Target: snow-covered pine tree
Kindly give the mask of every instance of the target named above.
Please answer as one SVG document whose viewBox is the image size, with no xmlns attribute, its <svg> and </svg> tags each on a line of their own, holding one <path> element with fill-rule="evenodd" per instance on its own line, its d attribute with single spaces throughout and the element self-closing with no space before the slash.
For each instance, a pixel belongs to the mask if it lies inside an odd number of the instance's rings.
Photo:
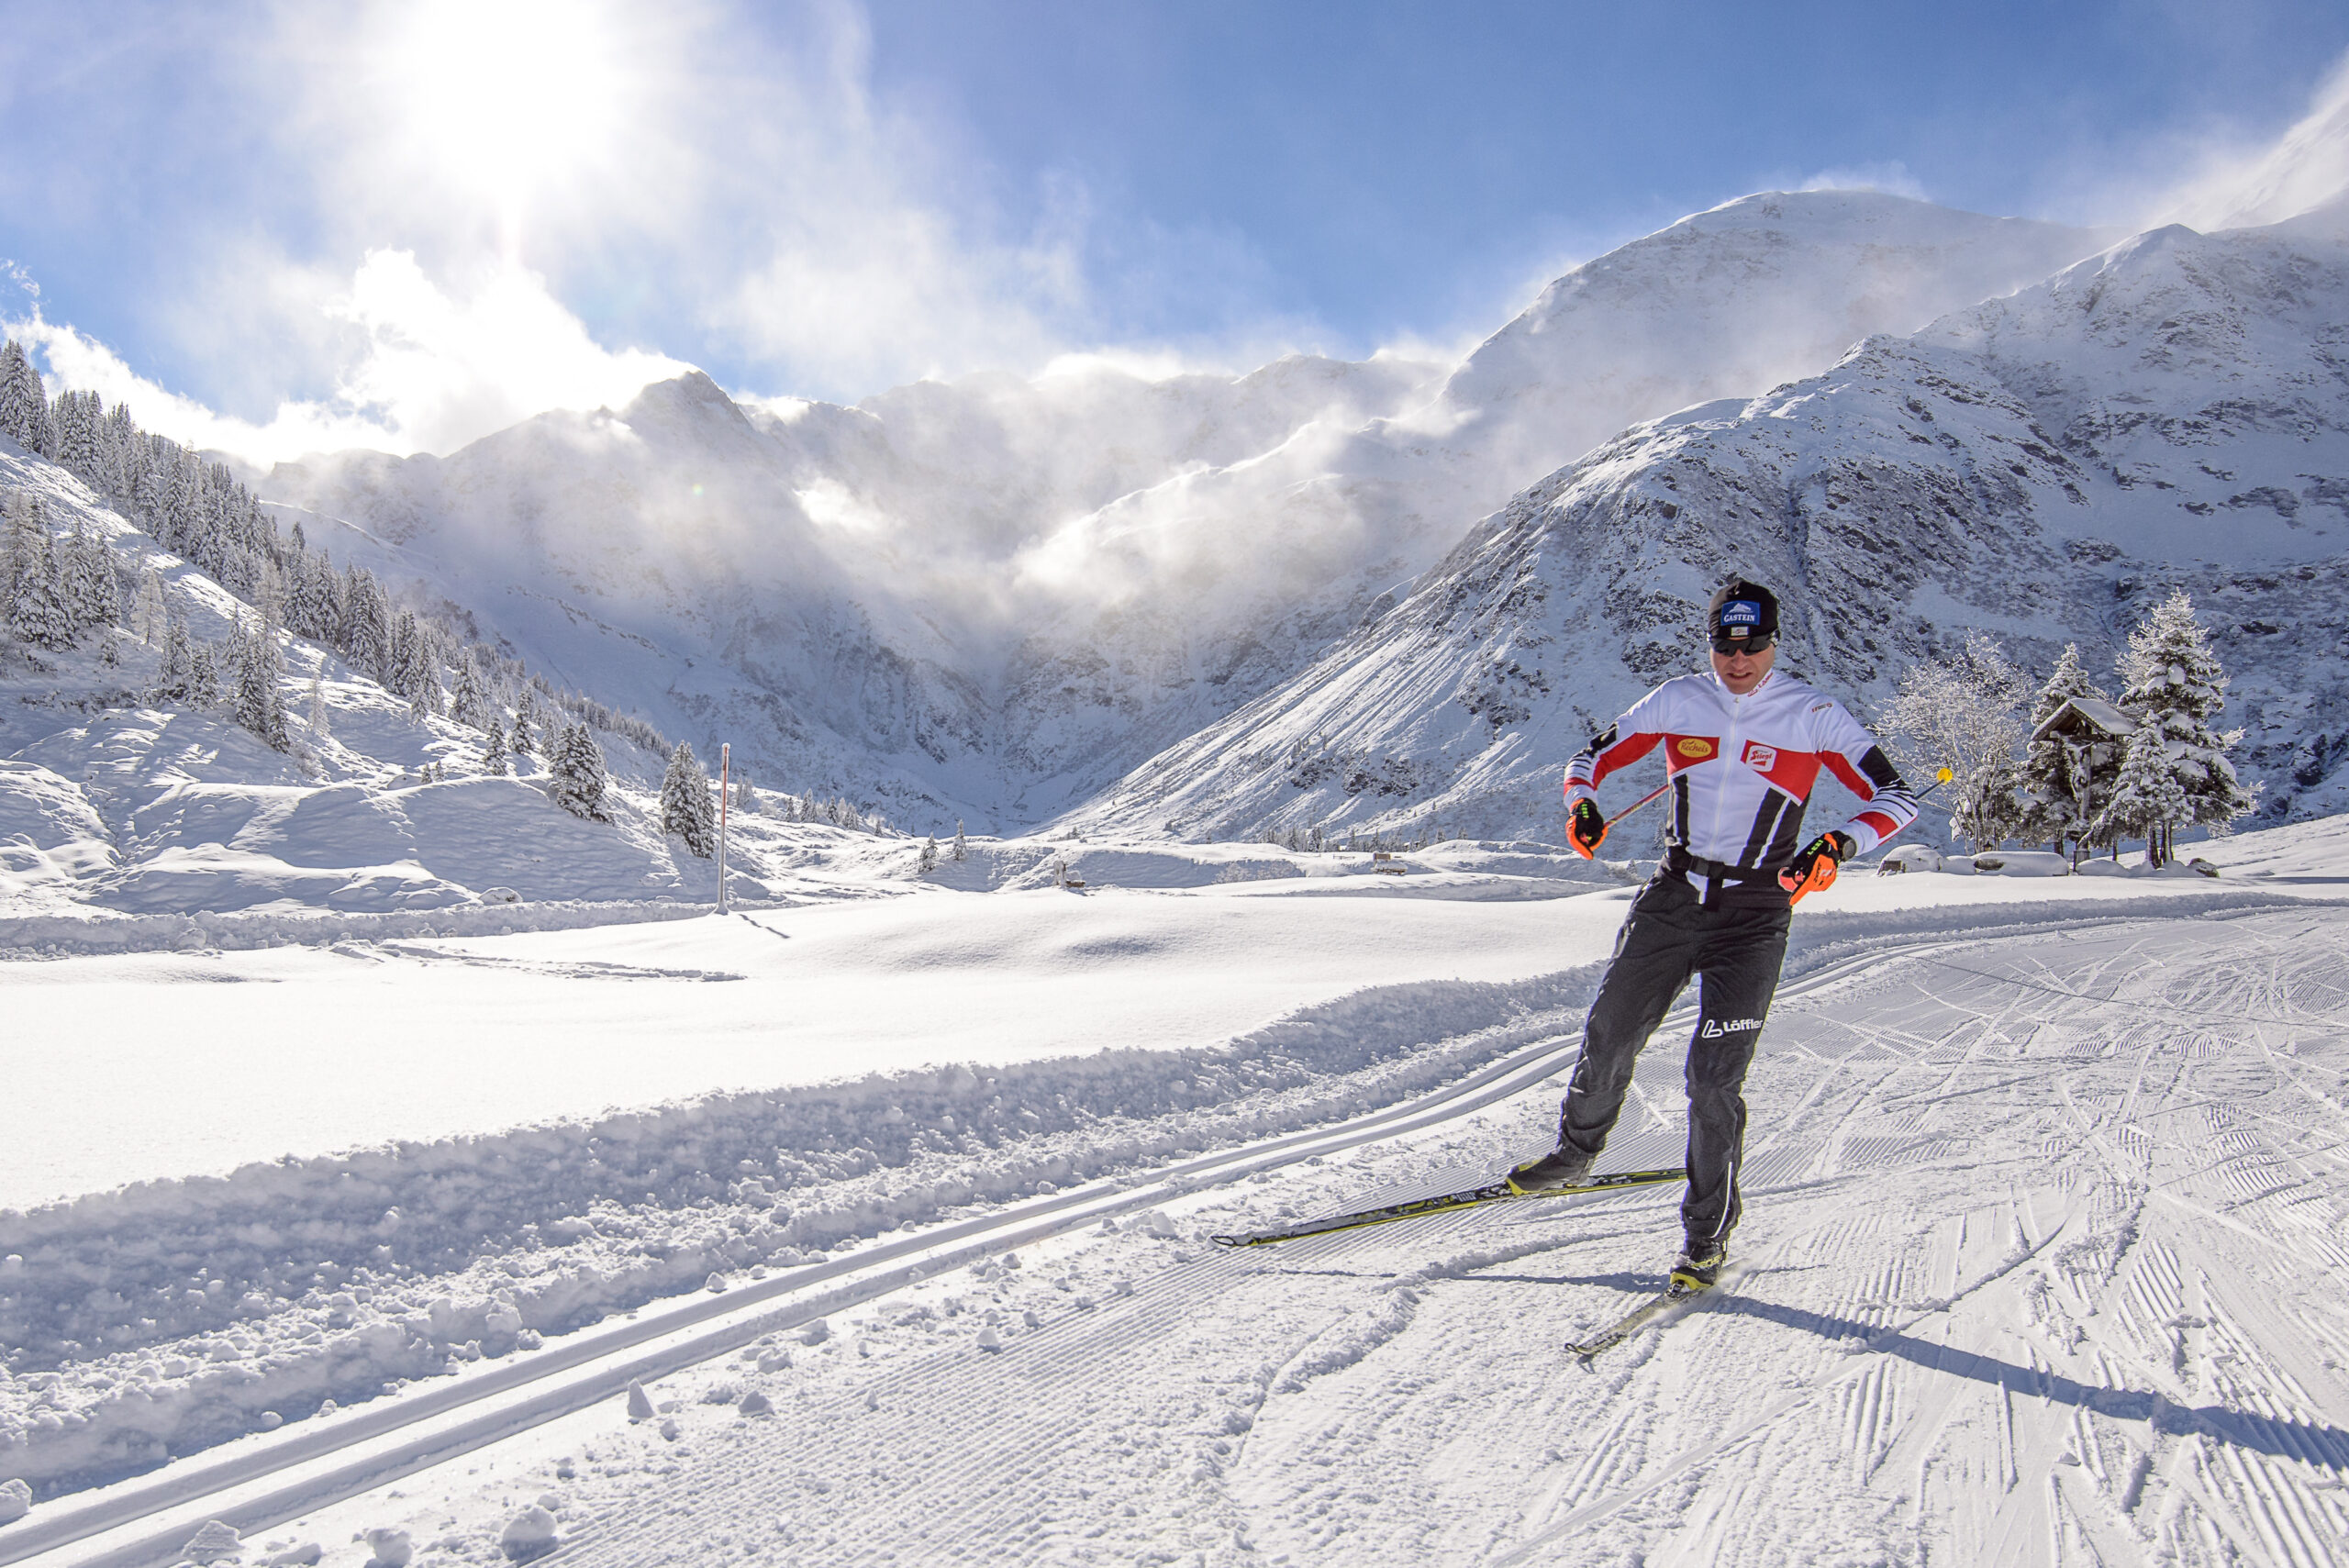
<svg viewBox="0 0 2349 1568">
<path fill-rule="evenodd" d="M 77 630 L 95 627 L 112 627 L 120 619 L 120 598 L 110 553 L 103 537 L 90 532 L 77 514 L 65 553 L 62 584 Z"/>
<path fill-rule="evenodd" d="M 157 679 L 152 694 L 155 701 L 185 702 L 192 696 L 195 654 L 184 619 L 167 611 Z"/>
<path fill-rule="evenodd" d="M 31 454 L 47 457 L 55 450 L 48 401 L 41 376 L 20 344 L 12 339 L 0 348 L 0 430 Z"/>
<path fill-rule="evenodd" d="M 484 773 L 495 777 L 507 776 L 510 773 L 509 756 L 502 726 L 493 717 L 486 725 L 484 740 L 480 760 Z"/>
<path fill-rule="evenodd" d="M 513 754 L 519 757 L 529 757 L 535 754 L 536 742 L 533 733 L 538 718 L 532 686 L 525 681 L 518 694 L 509 744 Z"/>
<path fill-rule="evenodd" d="M 712 858 L 716 851 L 716 808 L 707 779 L 701 771 L 688 742 L 680 741 L 671 755 L 660 794 L 662 832 L 681 837 L 689 851 L 699 858 Z"/>
<path fill-rule="evenodd" d="M 601 806 L 606 786 L 606 768 L 599 750 L 585 724 L 575 722 L 562 726 L 548 747 L 548 763 L 551 776 L 548 787 L 549 797 L 574 816 L 592 821 L 608 821 Z"/>
<path fill-rule="evenodd" d="M 336 579 L 330 563 L 322 553 L 302 551 L 294 555 L 286 609 L 286 624 L 298 634 L 316 641 L 331 642 L 337 628 Z"/>
<path fill-rule="evenodd" d="M 2168 768 L 2185 805 L 2179 814 L 2160 819 L 2157 846 L 2149 843 L 2149 851 L 2159 862 L 2170 859 L 2175 827 L 2190 822 L 2221 834 L 2255 806 L 2254 794 L 2242 784 L 2226 753 L 2241 740 L 2241 730 L 2220 733 L 2210 723 L 2223 705 L 2228 680 L 2186 593 L 2178 589 L 2158 605 L 2132 635 L 2119 665 L 2124 686 L 2118 705 L 2142 726 L 2157 728 L 2163 740 Z"/>
<path fill-rule="evenodd" d="M 26 539 L 8 618 L 18 638 L 45 648 L 60 651 L 72 645 L 76 628 L 63 573 L 67 563 L 60 559 L 62 548 L 50 538 L 35 501 L 32 515 L 35 524 Z"/>
<path fill-rule="evenodd" d="M 134 471 L 129 477 L 131 515 L 160 542 L 164 542 L 162 519 L 167 514 L 173 468 L 164 453 L 165 443 L 151 436 L 141 436 L 134 444 L 130 462 Z"/>
<path fill-rule="evenodd" d="M 99 429 L 103 417 L 102 406 L 94 394 L 86 399 L 82 394 L 69 391 L 59 395 L 52 406 L 51 420 L 56 435 L 55 462 L 95 490 L 101 476 Z"/>
<path fill-rule="evenodd" d="M 168 484 L 160 517 L 161 543 L 184 558 L 201 562 L 206 554 L 201 468 L 193 454 L 178 449 L 169 461 Z"/>
<path fill-rule="evenodd" d="M 408 696 L 417 626 L 413 613 L 406 610 L 393 610 L 387 618 L 386 686 L 399 695 Z"/>
<path fill-rule="evenodd" d="M 958 863 L 967 859 L 967 850 L 963 819 L 958 819 L 955 836 L 952 850 L 952 859 Z"/>
<path fill-rule="evenodd" d="M 330 738 L 331 732 L 328 710 L 323 689 L 322 673 L 314 672 L 309 684 L 306 704 L 306 720 L 314 737 L 322 741 Z"/>
<path fill-rule="evenodd" d="M 118 512 L 128 514 L 131 508 L 134 484 L 138 472 L 139 434 L 127 404 L 117 403 L 106 417 L 104 428 L 106 495 Z"/>
<path fill-rule="evenodd" d="M 764 814 L 764 799 L 754 787 L 747 770 L 737 770 L 733 809 L 738 813 L 755 816 Z"/>
<path fill-rule="evenodd" d="M 939 862 L 939 848 L 935 836 L 927 836 L 918 862 L 918 873 L 926 875 L 935 871 Z"/>
<path fill-rule="evenodd" d="M 343 598 L 343 617 L 336 641 L 354 668 L 388 685 L 392 666 L 386 607 L 380 589 L 365 568 L 351 567 Z"/>
<path fill-rule="evenodd" d="M 402 685 L 409 700 L 410 717 L 419 719 L 436 717 L 440 713 L 441 694 L 437 641 L 429 626 L 419 624 L 412 615 L 404 612 L 401 620 L 407 636 Z"/>
<path fill-rule="evenodd" d="M 2118 844 L 2126 838 L 2145 840 L 2149 864 L 2165 863 L 2165 828 L 2187 817 L 2189 806 L 2171 764 L 2170 751 L 2159 727 L 2143 723 L 2131 736 L 2111 796 L 2096 825 L 2099 838 Z"/>
<path fill-rule="evenodd" d="M 202 709 L 211 709 L 220 701 L 220 660 L 213 645 L 197 639 L 193 645 L 186 684 L 186 701 L 190 706 Z"/>
<path fill-rule="evenodd" d="M 461 654 L 456 662 L 454 677 L 451 689 L 450 716 L 458 723 L 479 729 L 498 728 L 498 720 L 490 711 L 483 680 L 474 659 L 468 654 Z M 502 734 L 499 748 L 503 751 Z"/>
<path fill-rule="evenodd" d="M 29 564 L 45 554 L 45 526 L 40 516 L 39 497 L 28 491 L 11 491 L 0 517 L 5 520 L 5 532 L 0 534 L 0 619 L 12 616 L 15 597 Z"/>
<path fill-rule="evenodd" d="M 264 626 L 257 634 L 241 638 L 235 651 L 235 718 L 239 726 L 278 751 L 292 750 L 278 684 L 280 654 L 276 642 Z"/>
</svg>

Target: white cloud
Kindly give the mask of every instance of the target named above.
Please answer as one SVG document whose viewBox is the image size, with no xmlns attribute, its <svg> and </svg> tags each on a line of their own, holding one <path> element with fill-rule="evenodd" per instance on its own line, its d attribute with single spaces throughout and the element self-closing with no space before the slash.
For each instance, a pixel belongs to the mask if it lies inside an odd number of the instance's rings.
<svg viewBox="0 0 2349 1568">
<path fill-rule="evenodd" d="M 409 251 L 379 250 L 367 255 L 346 292 L 328 301 L 323 313 L 350 332 L 357 349 L 339 369 L 335 393 L 320 400 L 284 400 L 266 423 L 224 416 L 139 375 L 111 350 L 71 328 L 33 317 L 6 324 L 9 334 L 39 346 L 48 369 L 61 384 L 128 404 L 140 425 L 184 441 L 262 463 L 355 446 L 396 452 L 445 451 L 546 409 L 623 405 L 648 383 L 690 368 L 664 356 L 634 350 L 609 350 L 594 341 L 579 319 L 552 297 L 543 279 L 513 262 L 485 264 L 455 295 L 432 282 Z"/>
<path fill-rule="evenodd" d="M 201 406 L 30 306 L 28 327 L 61 378 L 130 402 L 149 424 L 261 461 L 344 445 L 444 452 L 545 408 L 618 403 L 646 380 L 684 368 L 666 353 L 605 347 L 584 321 L 625 321 L 629 339 L 703 361 L 751 390 L 853 401 L 910 380 L 996 370 L 1027 375 L 1104 350 L 1136 362 L 1242 370 L 1319 336 L 1312 325 L 1253 311 L 1269 277 L 1245 236 L 1143 228 L 1147 245 L 1105 238 L 1085 184 L 1063 173 L 1013 186 L 930 110 L 875 94 L 866 14 L 858 0 L 807 0 L 752 12 L 739 0 L 680 0 L 653 11 L 608 0 L 367 0 L 344 10 L 271 4 L 269 34 L 237 41 L 251 77 L 284 85 L 253 134 L 274 140 L 286 210 L 204 230 L 181 251 L 173 292 L 149 298 L 140 316 L 179 362 L 202 365 Z M 1133 328 L 1192 299 L 1208 301 L 1229 324 L 1170 343 Z"/>
</svg>

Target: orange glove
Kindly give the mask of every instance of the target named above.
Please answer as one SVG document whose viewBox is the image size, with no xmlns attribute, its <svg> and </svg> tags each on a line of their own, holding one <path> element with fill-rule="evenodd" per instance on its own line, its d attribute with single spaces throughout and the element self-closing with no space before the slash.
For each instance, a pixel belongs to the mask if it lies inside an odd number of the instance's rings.
<svg viewBox="0 0 2349 1568">
<path fill-rule="evenodd" d="M 1834 883 L 1840 863 L 1856 851 L 1856 841 L 1840 831 L 1832 830 L 1822 834 L 1802 849 L 1778 875 L 1779 885 L 1791 895 L 1791 902 L 1798 902 L 1809 892 L 1824 889 Z"/>
<path fill-rule="evenodd" d="M 1567 831 L 1568 845 L 1585 859 L 1592 859 L 1607 834 L 1608 827 L 1606 820 L 1595 803 L 1586 798 L 1575 802 L 1570 817 Z"/>
</svg>

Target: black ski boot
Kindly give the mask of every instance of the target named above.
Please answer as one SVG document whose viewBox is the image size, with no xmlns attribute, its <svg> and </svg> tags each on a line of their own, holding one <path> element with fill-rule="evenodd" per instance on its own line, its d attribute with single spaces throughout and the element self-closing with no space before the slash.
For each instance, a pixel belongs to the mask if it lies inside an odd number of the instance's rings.
<svg viewBox="0 0 2349 1568">
<path fill-rule="evenodd" d="M 1518 1194 L 1531 1194 L 1576 1185 L 1587 1176 L 1598 1157 L 1563 1142 L 1555 1151 L 1536 1160 L 1517 1166 L 1507 1178 L 1508 1185 Z"/>
<path fill-rule="evenodd" d="M 1710 1289 L 1717 1284 L 1725 1261 L 1725 1248 L 1720 1241 L 1700 1241 L 1690 1240 L 1672 1268 L 1668 1288 L 1677 1294 L 1692 1294 Z"/>
</svg>

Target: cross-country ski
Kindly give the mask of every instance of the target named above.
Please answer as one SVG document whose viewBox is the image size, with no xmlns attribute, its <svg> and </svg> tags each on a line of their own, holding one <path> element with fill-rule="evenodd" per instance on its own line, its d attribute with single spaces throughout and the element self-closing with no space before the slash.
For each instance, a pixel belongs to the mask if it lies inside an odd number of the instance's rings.
<svg viewBox="0 0 2349 1568">
<path fill-rule="evenodd" d="M 1336 1233 L 1497 1203 L 1613 1191 L 1686 1180 L 1687 1171 L 1681 1167 L 1586 1176 L 1573 1184 L 1527 1192 L 1505 1180 L 1462 1191 L 1350 1212 L 1268 1231 L 1237 1235 L 1217 1235 L 1209 1238 L 1215 1245 L 1228 1249 L 1248 1248 Z"/>
</svg>

